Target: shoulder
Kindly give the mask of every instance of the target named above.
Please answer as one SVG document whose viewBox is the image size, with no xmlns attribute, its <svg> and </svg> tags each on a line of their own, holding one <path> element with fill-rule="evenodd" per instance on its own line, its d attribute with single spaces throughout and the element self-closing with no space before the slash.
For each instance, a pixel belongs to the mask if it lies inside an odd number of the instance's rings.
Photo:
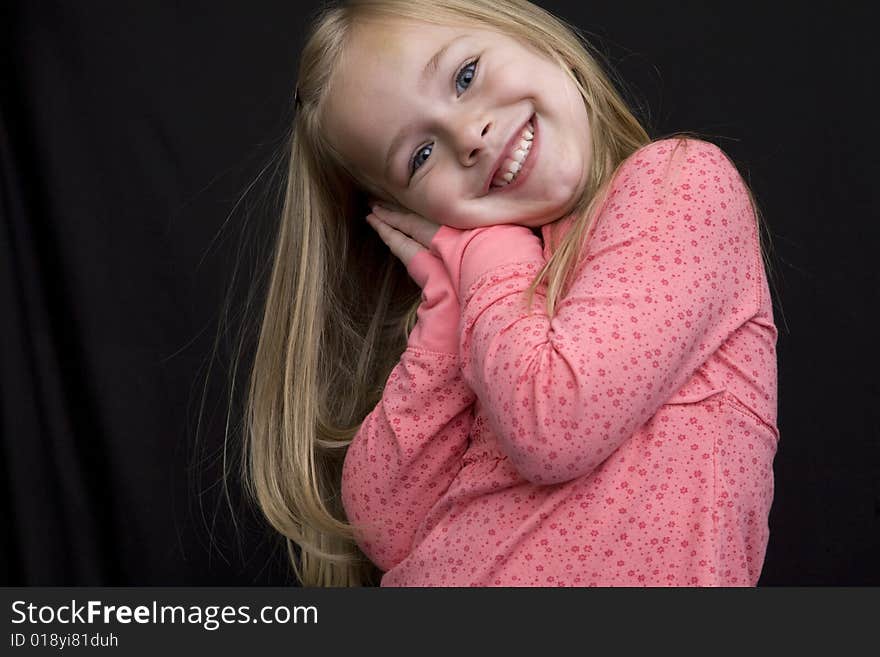
<svg viewBox="0 0 880 657">
<path fill-rule="evenodd" d="M 638 149 L 622 162 L 614 177 L 611 195 L 616 198 L 619 206 L 622 201 L 631 210 L 642 209 L 650 217 L 666 214 L 671 216 L 683 210 L 688 218 L 718 213 L 731 217 L 735 215 L 747 218 L 752 216 L 753 212 L 749 191 L 733 161 L 719 146 L 707 141 L 689 137 L 659 139 Z"/>
<path fill-rule="evenodd" d="M 706 140 L 685 136 L 658 139 L 643 146 L 634 152 L 628 159 L 635 157 L 636 159 L 657 161 L 669 161 L 676 155 L 688 155 L 703 154 L 702 157 L 716 157 L 721 156 L 726 157 L 720 147 L 713 143 Z"/>
<path fill-rule="evenodd" d="M 624 184 L 647 184 L 665 193 L 687 191 L 692 193 L 681 195 L 684 201 L 699 195 L 703 197 L 717 195 L 741 195 L 746 189 L 737 167 L 726 153 L 718 146 L 711 142 L 691 137 L 674 137 L 654 141 L 640 148 L 628 157 L 621 165 L 618 173 L 620 182 Z"/>
<path fill-rule="evenodd" d="M 597 221 L 595 239 L 587 250 L 592 254 L 613 243 L 641 248 L 645 238 L 658 249 L 679 249 L 686 252 L 704 245 L 726 243 L 736 246 L 744 241 L 754 246 L 758 239 L 755 215 L 749 192 L 735 165 L 720 147 L 707 141 L 691 138 L 671 138 L 654 141 L 640 148 L 623 161 L 616 171 L 609 197 Z"/>
</svg>

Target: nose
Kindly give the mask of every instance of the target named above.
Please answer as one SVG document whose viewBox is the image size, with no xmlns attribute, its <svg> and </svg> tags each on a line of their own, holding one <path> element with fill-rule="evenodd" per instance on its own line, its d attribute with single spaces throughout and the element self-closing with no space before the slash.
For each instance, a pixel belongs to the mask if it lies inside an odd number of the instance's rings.
<svg viewBox="0 0 880 657">
<path fill-rule="evenodd" d="M 457 123 L 452 129 L 452 133 L 455 150 L 462 165 L 468 167 L 477 163 L 486 149 L 487 143 L 487 137 L 491 132 L 494 122 L 484 116 L 466 119 Z"/>
</svg>

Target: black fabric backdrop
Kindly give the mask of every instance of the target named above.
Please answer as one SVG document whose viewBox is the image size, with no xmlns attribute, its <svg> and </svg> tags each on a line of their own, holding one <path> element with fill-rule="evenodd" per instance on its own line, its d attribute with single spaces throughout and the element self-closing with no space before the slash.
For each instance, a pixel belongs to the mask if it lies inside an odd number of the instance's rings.
<svg viewBox="0 0 880 657">
<path fill-rule="evenodd" d="M 235 524 L 220 479 L 231 357 L 241 337 L 246 357 L 254 332 L 249 282 L 266 271 L 265 248 L 276 222 L 283 144 L 306 18 L 317 3 L 266 2 L 214 3 L 20 2 L 0 8 L 0 233 L 0 513 L 6 522 L 0 545 L 3 585 L 218 585 L 291 583 L 282 542 L 242 505 L 234 480 L 229 491 Z M 813 4 L 749 7 L 741 3 L 543 2 L 544 6 L 584 29 L 627 83 L 624 92 L 654 137 L 678 130 L 696 130 L 729 152 L 755 192 L 773 236 L 774 296 L 779 339 L 780 442 L 775 464 L 776 491 L 762 585 L 878 585 L 880 500 L 875 328 L 868 323 L 877 300 L 876 130 L 869 94 L 877 58 L 866 12 L 840 2 L 832 10 Z"/>
</svg>

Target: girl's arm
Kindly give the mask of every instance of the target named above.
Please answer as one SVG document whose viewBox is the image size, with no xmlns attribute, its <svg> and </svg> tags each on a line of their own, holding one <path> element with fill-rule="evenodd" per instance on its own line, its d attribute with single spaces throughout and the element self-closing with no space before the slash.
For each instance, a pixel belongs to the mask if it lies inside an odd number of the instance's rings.
<svg viewBox="0 0 880 657">
<path fill-rule="evenodd" d="M 504 451 L 525 478 L 540 485 L 563 482 L 590 473 L 659 409 L 734 330 L 755 315 L 759 307 L 760 256 L 755 221 L 746 190 L 737 171 L 716 145 L 693 139 L 672 158 L 671 139 L 650 144 L 624 163 L 577 276 L 552 319 L 545 315 L 543 285 L 538 288 L 531 312 L 523 310 L 524 292 L 544 263 L 541 241 L 528 228 L 516 225 L 498 225 L 465 231 L 442 226 L 431 242 L 456 283 L 461 303 L 460 347 L 463 377 L 479 398 Z"/>
<path fill-rule="evenodd" d="M 472 405 L 476 397 L 461 376 L 458 354 L 459 305 L 453 285 L 440 259 L 423 249 L 410 260 L 406 270 L 423 289 L 417 324 L 410 333 L 407 347 L 386 382 L 382 399 L 365 419 L 347 451 L 342 472 L 342 500 L 348 519 L 352 523 L 359 546 L 378 567 L 386 571 L 401 561 L 411 550 L 414 536 L 425 517 L 459 471 L 472 422 Z"/>
</svg>

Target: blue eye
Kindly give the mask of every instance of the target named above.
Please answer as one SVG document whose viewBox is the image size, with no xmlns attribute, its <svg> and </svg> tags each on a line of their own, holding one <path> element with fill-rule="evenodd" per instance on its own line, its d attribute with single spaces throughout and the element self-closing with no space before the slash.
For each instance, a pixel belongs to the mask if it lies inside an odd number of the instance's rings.
<svg viewBox="0 0 880 657">
<path fill-rule="evenodd" d="M 428 155 L 430 155 L 431 144 L 427 144 L 419 149 L 416 153 L 411 163 L 410 172 L 410 178 L 424 162 L 425 160 L 419 161 L 419 155 L 425 151 L 425 149 L 429 151 Z"/>
<path fill-rule="evenodd" d="M 462 80 L 462 76 L 466 71 L 470 71 L 468 82 L 468 87 L 475 76 L 475 70 L 477 63 L 480 59 L 476 59 L 463 67 L 459 72 L 456 78 L 456 85 L 461 78 Z"/>
<path fill-rule="evenodd" d="M 475 77 L 475 72 L 479 57 L 464 66 L 459 70 L 455 80 L 456 84 L 456 91 L 458 91 L 459 80 L 465 80 L 468 88 Z M 414 175 L 415 171 L 423 164 L 425 160 L 419 160 L 419 156 L 427 149 L 430 156 L 431 144 L 426 144 L 418 149 L 415 153 L 410 165 L 410 179 Z"/>
</svg>

